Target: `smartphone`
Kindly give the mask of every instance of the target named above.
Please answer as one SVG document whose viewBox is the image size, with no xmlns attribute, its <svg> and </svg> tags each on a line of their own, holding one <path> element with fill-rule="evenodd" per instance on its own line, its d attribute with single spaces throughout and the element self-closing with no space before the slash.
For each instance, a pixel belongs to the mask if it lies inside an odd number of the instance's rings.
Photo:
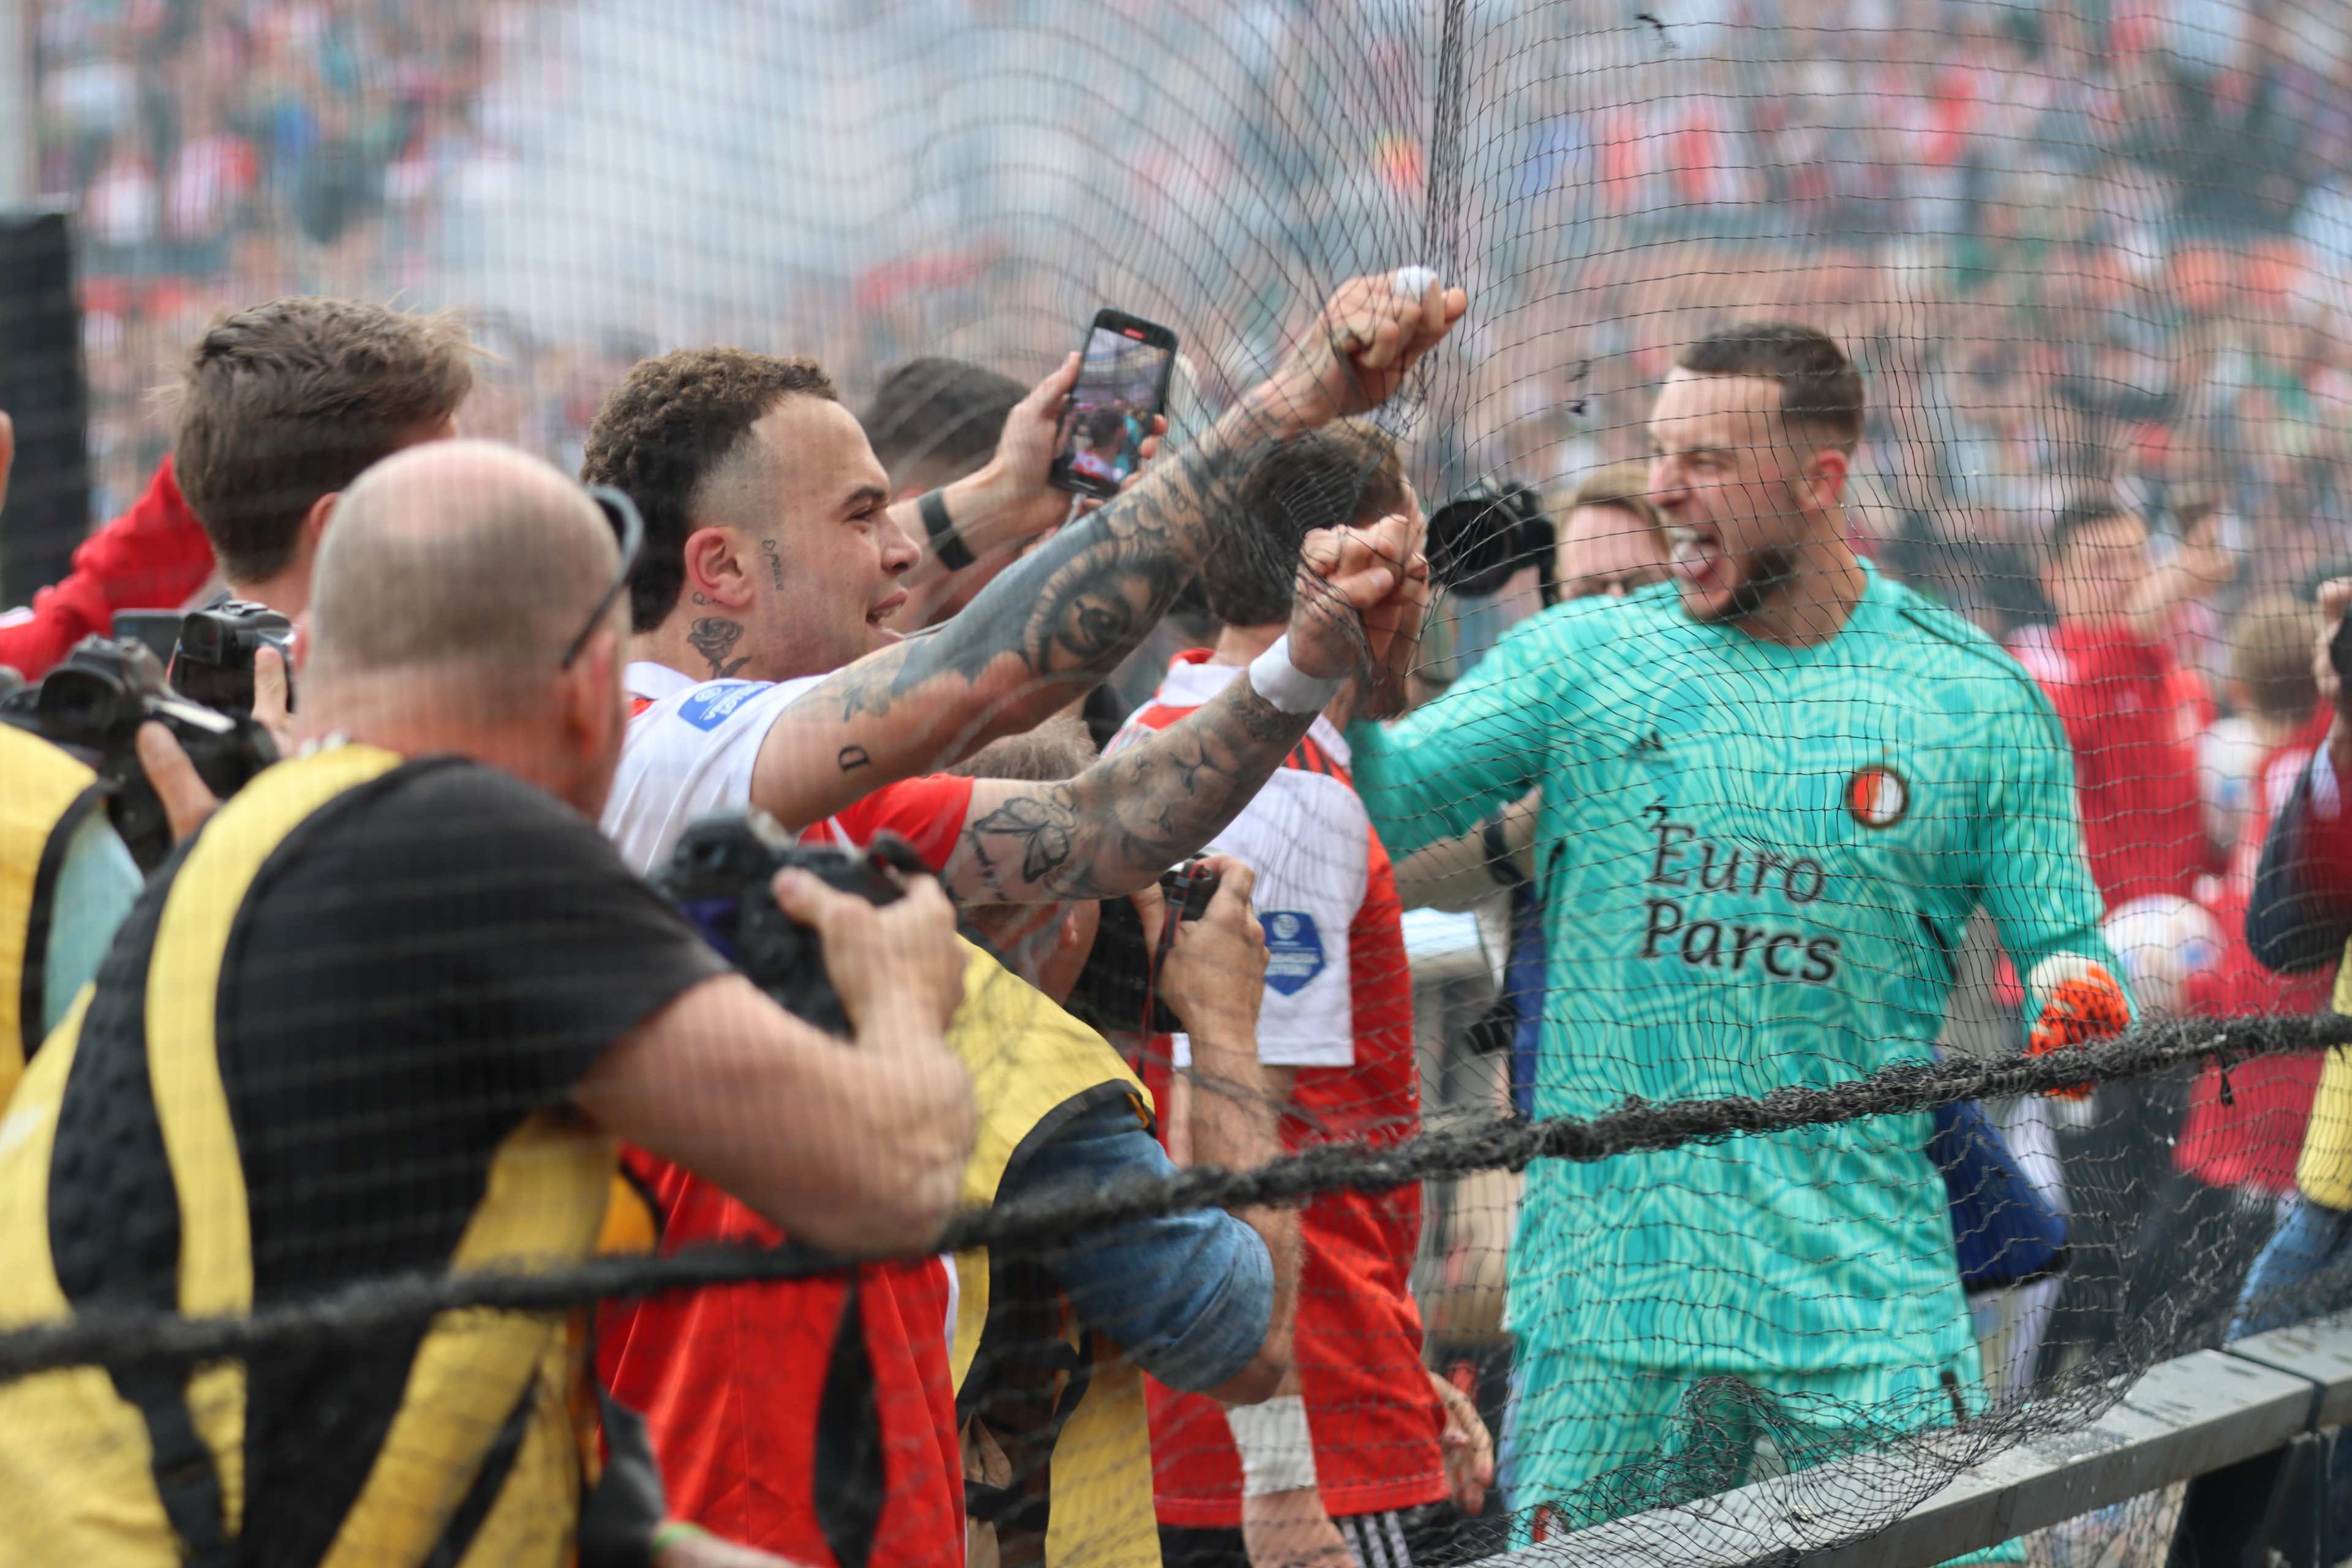
<svg viewBox="0 0 2352 1568">
<path fill-rule="evenodd" d="M 1139 448 L 1163 410 L 1179 341 L 1171 329 L 1107 308 L 1097 313 L 1083 347 L 1080 374 L 1066 411 L 1060 448 L 1048 474 L 1050 484 L 1081 494 L 1109 500 L 1137 468 Z"/>
</svg>

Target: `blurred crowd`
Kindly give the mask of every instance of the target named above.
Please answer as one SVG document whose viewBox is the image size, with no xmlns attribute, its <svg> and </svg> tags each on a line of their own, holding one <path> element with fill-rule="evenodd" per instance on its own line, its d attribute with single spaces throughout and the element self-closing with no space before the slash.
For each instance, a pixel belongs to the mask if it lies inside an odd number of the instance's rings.
<svg viewBox="0 0 2352 1568">
<path fill-rule="evenodd" d="M 1559 3 L 1478 16 L 1470 33 L 1458 144 L 1427 128 L 1420 62 L 1436 54 L 1435 17 L 1377 6 L 1338 19 L 1276 0 L 1078 21 L 951 4 L 801 18 L 854 75 L 998 75 L 1050 108 L 1080 88 L 1112 89 L 1103 28 L 1127 28 L 1124 70 L 1203 91 L 1118 93 L 1118 111 L 1023 176 L 1008 165 L 1001 112 L 894 106 L 879 143 L 961 147 L 932 175 L 973 201 L 828 228 L 773 268 L 806 279 L 763 336 L 822 343 L 850 385 L 935 346 L 950 321 L 965 352 L 1029 351 L 1055 297 L 1017 257 L 1028 230 L 1096 226 L 1113 253 L 1136 239 L 1181 254 L 1182 268 L 1140 266 L 1150 311 L 1179 328 L 1189 359 L 1177 393 L 1211 415 L 1275 354 L 1333 276 L 1420 229 L 1429 184 L 1457 193 L 1443 247 L 1477 288 L 1481 317 L 1441 365 L 1417 459 L 1444 488 L 1486 472 L 1552 486 L 1638 452 L 1640 416 L 1670 344 L 1727 317 L 1772 310 L 1819 322 L 1853 349 L 1875 392 L 1855 509 L 1858 531 L 1894 570 L 2000 633 L 2047 615 L 2030 555 L 2056 509 L 2116 486 L 2167 535 L 2183 510 L 2220 510 L 2248 590 L 2296 585 L 2343 553 L 2352 349 L 2342 263 L 2352 248 L 2352 28 L 2329 6 L 2169 0 L 2075 8 L 1844 0 L 1734 0 L 1656 10 L 1658 26 Z M 651 341 L 582 341 L 477 298 L 454 237 L 527 170 L 597 67 L 552 8 L 328 0 L 129 0 L 37 6 L 40 185 L 80 215 L 100 518 L 120 511 L 163 447 L 163 412 L 144 395 L 215 309 L 297 288 L 469 306 L 492 353 L 478 423 L 571 467 L 594 403 Z M 951 60 L 920 53 L 925 28 L 953 45 Z"/>
</svg>

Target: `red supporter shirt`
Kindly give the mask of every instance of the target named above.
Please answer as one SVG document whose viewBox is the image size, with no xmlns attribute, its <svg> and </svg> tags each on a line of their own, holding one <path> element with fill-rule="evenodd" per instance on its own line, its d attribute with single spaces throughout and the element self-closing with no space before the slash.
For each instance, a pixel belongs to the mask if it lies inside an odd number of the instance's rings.
<svg viewBox="0 0 2352 1568">
<path fill-rule="evenodd" d="M 2195 750 L 2202 689 L 2179 667 L 2163 639 L 2143 639 L 2120 623 L 2065 623 L 2047 637 L 2012 647 L 2049 696 L 2073 748 L 2086 854 L 2095 879 L 2111 909 L 2133 899 L 2156 894 L 2192 896 L 2197 877 L 2214 868 L 2204 833 Z"/>
<path fill-rule="evenodd" d="M 215 564 L 209 542 L 176 485 L 171 456 L 164 457 L 147 489 L 131 509 L 86 539 L 74 552 L 71 574 L 60 583 L 37 591 L 32 605 L 0 615 L 0 664 L 15 668 L 29 681 L 37 680 L 87 635 L 110 635 L 113 612 L 127 609 L 173 609 L 191 598 L 209 579 Z"/>
<path fill-rule="evenodd" d="M 1339 1141 L 1385 1146 L 1419 1130 L 1412 984 L 1390 860 L 1349 780 L 1346 741 L 1322 719 L 1215 845 L 1257 871 L 1255 905 L 1268 935 L 1269 972 L 1260 1033 L 1261 1061 L 1297 1068 L 1292 1095 L 1279 1131 L 1286 1152 Z M 1319 1195 L 1302 1213 L 1303 1256 L 1295 1343 L 1324 1510 L 1334 1518 L 1418 1506 L 1448 1496 L 1440 1443 L 1444 1415 L 1422 1360 L 1423 1327 L 1408 1282 L 1421 1229 L 1418 1185 L 1382 1194 L 1339 1192 Z M 1204 1396 L 1175 1394 L 1150 1383 L 1156 1511 L 1163 1525 L 1233 1529 L 1241 1522 L 1241 1468 L 1221 1410 Z M 1156 700 L 1130 719 L 1113 752 L 1144 731 L 1164 729 L 1224 688 L 1239 669 L 1209 665 L 1205 649 L 1180 654 Z M 1168 1063 L 1156 1052 L 1146 1057 L 1146 1086 L 1164 1095 Z"/>
<path fill-rule="evenodd" d="M 843 1452 L 847 1438 L 821 1421 L 826 1383 L 851 1284 L 835 1278 L 709 1288 L 607 1306 L 598 1312 L 598 1371 L 616 1398 L 645 1415 L 675 1517 L 821 1568 L 836 1563 L 816 1509 L 818 1456 Z M 914 1263 L 858 1265 L 852 1275 L 882 1447 L 887 1500 L 865 1561 L 873 1568 L 960 1563 L 964 1551 L 962 1470 L 948 1358 L 953 1295 L 947 1268 L 937 1258 Z M 962 827 L 973 787 L 971 780 L 936 775 L 885 786 L 803 834 L 803 840 L 862 845 L 886 829 L 906 838 L 935 870 L 943 866 Z M 624 1164 L 655 1203 L 665 1252 L 700 1242 L 778 1246 L 785 1235 L 732 1196 L 667 1161 L 625 1145 Z M 756 750 L 756 737 L 734 737 L 723 722 L 667 731 L 655 700 L 757 683 L 697 683 L 643 665 L 631 667 L 634 713 L 627 746 L 653 745 L 655 765 L 714 776 L 691 749 L 699 735 L 710 749 Z M 652 812 L 662 790 L 650 786 L 639 796 Z M 704 802 L 714 809 L 747 800 Z"/>
<path fill-rule="evenodd" d="M 2223 1103 L 2220 1068 L 2209 1064 L 2200 1073 L 2173 1158 L 2177 1167 L 2214 1186 L 2253 1185 L 2282 1195 L 2295 1191 L 2294 1172 L 2323 1062 L 2314 1053 L 2263 1057 L 2235 1065 L 2228 1075 L 2233 1103 Z M 2287 804 L 2327 728 L 2324 711 L 2291 740 L 2268 752 L 2255 778 L 2255 805 L 2231 853 L 2230 869 L 2209 906 L 2224 934 L 2223 955 L 2215 969 L 2189 978 L 2189 1007 L 2198 1016 L 2224 1016 L 2314 1013 L 2327 1005 L 2335 979 L 2332 966 L 2304 974 L 2274 974 L 2256 962 L 2244 938 L 2245 916 L 2261 850 L 2275 816 Z"/>
</svg>

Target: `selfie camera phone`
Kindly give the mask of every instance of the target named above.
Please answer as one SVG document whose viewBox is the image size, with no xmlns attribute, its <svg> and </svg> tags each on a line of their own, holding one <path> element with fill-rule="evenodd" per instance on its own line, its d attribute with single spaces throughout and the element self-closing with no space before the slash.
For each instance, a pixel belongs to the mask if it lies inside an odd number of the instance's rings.
<svg viewBox="0 0 2352 1568">
<path fill-rule="evenodd" d="M 1169 328 L 1108 308 L 1096 315 L 1083 348 L 1080 374 L 1066 411 L 1060 448 L 1048 474 L 1051 485 L 1099 499 L 1111 499 L 1138 466 L 1139 449 L 1164 407 L 1177 349 L 1177 335 Z"/>
</svg>

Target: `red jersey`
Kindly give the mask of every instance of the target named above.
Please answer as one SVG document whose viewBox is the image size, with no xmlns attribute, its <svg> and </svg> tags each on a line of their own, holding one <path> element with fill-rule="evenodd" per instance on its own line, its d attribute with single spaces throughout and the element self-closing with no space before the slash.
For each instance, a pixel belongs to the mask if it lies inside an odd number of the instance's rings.
<svg viewBox="0 0 2352 1568">
<path fill-rule="evenodd" d="M 1385 1146 L 1418 1131 L 1418 1085 L 1411 979 L 1390 859 L 1352 788 L 1344 738 L 1321 720 L 1215 845 L 1257 871 L 1255 902 L 1269 942 L 1268 989 L 1260 1033 L 1261 1060 L 1297 1068 L 1280 1134 L 1286 1152 L 1339 1141 Z M 1418 1186 L 1381 1194 L 1328 1192 L 1302 1212 L 1303 1258 L 1295 1345 L 1324 1507 L 1333 1518 L 1415 1506 L 1448 1496 L 1440 1443 L 1444 1414 L 1422 1361 L 1423 1326 L 1408 1282 L 1421 1228 Z M 1242 1472 L 1221 1410 L 1204 1396 L 1176 1394 L 1151 1383 L 1156 1513 L 1164 1525 L 1216 1529 L 1240 1525 Z M 1142 731 L 1166 729 L 1240 673 L 1208 662 L 1208 649 L 1180 655 L 1156 700 L 1132 717 L 1113 752 Z M 1146 1058 L 1146 1086 L 1163 1094 L 1168 1064 Z"/>
<path fill-rule="evenodd" d="M 2215 1186 L 2254 1185 L 2283 1195 L 2295 1191 L 2294 1173 L 2323 1063 L 2318 1055 L 2294 1054 L 2255 1058 L 2234 1066 L 2228 1075 L 2233 1104 L 2222 1101 L 2221 1069 L 2209 1063 L 2193 1087 L 2190 1109 L 2172 1156 L 2176 1166 Z M 2327 1005 L 2336 976 L 2331 966 L 2304 974 L 2276 975 L 2256 962 L 2244 938 L 2245 916 L 2263 844 L 2278 812 L 2287 804 L 2326 733 L 2328 716 L 2323 711 L 2292 740 L 2268 752 L 2253 782 L 2254 803 L 2231 853 L 2230 870 L 2209 906 L 2224 933 L 2223 956 L 2215 970 L 2189 977 L 2189 1005 L 2198 1016 L 2224 1016 L 2314 1013 Z"/>
<path fill-rule="evenodd" d="M 174 609 L 194 595 L 211 576 L 215 561 L 207 537 L 176 486 L 172 457 L 165 456 L 146 489 L 130 510 L 94 532 L 74 551 L 71 574 L 57 585 L 38 589 L 30 606 L 0 615 L 0 664 L 15 668 L 29 681 L 37 680 L 87 635 L 110 635 L 113 613 L 121 609 Z"/>
<path fill-rule="evenodd" d="M 869 1568 L 961 1562 L 964 1549 L 963 1477 L 949 1363 L 952 1300 L 948 1268 L 935 1258 L 912 1263 L 858 1265 L 848 1276 L 716 1287 L 607 1305 L 598 1314 L 599 1373 L 616 1398 L 645 1415 L 674 1514 L 722 1535 L 824 1568 L 836 1563 L 825 1525 L 841 1531 L 840 1485 L 828 1469 L 866 1442 L 878 1443 L 884 1502 L 866 1546 Z M 935 869 L 943 865 L 964 823 L 972 781 L 929 776 L 884 787 L 803 836 L 806 839 L 862 845 L 885 829 L 905 837 Z M 625 1145 L 623 1159 L 661 1217 L 663 1251 L 701 1242 L 781 1245 L 785 1235 L 730 1194 L 666 1161 Z M 861 1337 L 863 1356 L 844 1355 L 845 1333 Z"/>
<path fill-rule="evenodd" d="M 2095 879 L 2111 909 L 2133 899 L 2159 893 L 2192 897 L 2197 877 L 2214 868 L 2204 833 L 2195 747 L 2203 700 L 2201 686 L 2179 668 L 2166 641 L 2142 638 L 2121 623 L 2066 623 L 2043 637 L 2012 647 L 2051 699 L 2073 749 L 2086 855 Z"/>
</svg>

